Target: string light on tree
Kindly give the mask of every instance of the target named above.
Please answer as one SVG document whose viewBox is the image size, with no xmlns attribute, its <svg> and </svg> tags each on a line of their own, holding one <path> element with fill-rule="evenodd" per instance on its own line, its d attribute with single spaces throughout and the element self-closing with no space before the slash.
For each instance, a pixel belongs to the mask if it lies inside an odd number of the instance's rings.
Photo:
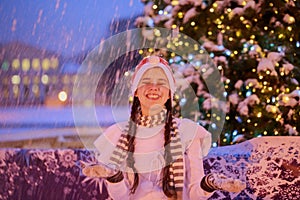
<svg viewBox="0 0 300 200">
<path fill-rule="evenodd" d="M 233 0 L 208 2 L 203 5 L 195 1 L 161 1 L 153 0 L 154 15 L 144 17 L 153 18 L 155 25 L 160 26 L 165 24 L 165 19 L 158 17 L 158 9 L 166 11 L 172 6 L 172 12 L 165 12 L 166 16 L 170 16 L 173 21 L 168 28 L 174 28 L 193 38 L 195 41 L 199 41 L 215 64 L 218 71 L 223 77 L 226 92 L 225 96 L 229 99 L 224 130 L 217 145 L 225 145 L 232 144 L 241 135 L 245 138 L 257 137 L 271 135 L 286 135 L 299 133 L 300 128 L 297 123 L 300 119 L 299 97 L 295 91 L 299 87 L 300 73 L 296 66 L 300 66 L 300 56 L 299 52 L 300 44 L 299 36 L 295 34 L 300 32 L 299 20 L 300 12 L 300 5 L 294 2 L 278 0 L 271 1 L 237 1 Z M 191 82 L 196 94 L 203 94 L 198 96 L 199 105 L 202 116 L 201 120 L 209 120 L 212 114 L 214 119 L 219 119 L 215 113 L 210 114 L 210 110 L 205 110 L 203 102 L 207 99 L 202 95 L 208 93 L 207 88 L 201 85 L 200 81 Z M 183 69 L 193 62 L 193 56 L 187 59 L 177 60 L 171 52 L 169 57 L 173 59 L 172 64 L 178 64 Z M 202 76 L 207 74 L 208 69 L 202 67 L 200 63 L 193 69 Z M 248 108 L 248 113 L 242 116 L 238 111 L 238 107 Z M 260 102 L 252 104 L 250 100 L 255 93 Z M 176 40 L 173 45 L 179 47 L 189 45 Z M 268 61 L 269 65 L 263 65 L 263 71 L 258 66 L 262 60 Z M 188 17 L 187 12 L 194 9 L 194 13 Z M 234 85 L 241 79 L 240 88 Z M 249 83 L 248 79 L 252 79 L 258 81 Z M 287 63 L 294 67 L 290 70 Z M 218 39 L 220 32 L 223 39 Z M 295 112 L 288 112 L 291 107 Z M 262 121 L 267 123 L 260 123 L 256 120 Z M 284 114 L 289 113 L 289 118 Z M 198 51 L 197 47 L 193 48 Z"/>
</svg>

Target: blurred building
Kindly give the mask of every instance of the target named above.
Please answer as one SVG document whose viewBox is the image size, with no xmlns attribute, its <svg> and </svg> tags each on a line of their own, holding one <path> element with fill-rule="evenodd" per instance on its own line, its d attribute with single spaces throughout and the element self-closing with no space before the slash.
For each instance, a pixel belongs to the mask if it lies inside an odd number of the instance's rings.
<svg viewBox="0 0 300 200">
<path fill-rule="evenodd" d="M 35 105 L 58 106 L 71 105 L 73 87 L 76 77 L 77 71 L 87 54 L 88 50 L 72 57 L 65 57 L 56 52 L 49 51 L 43 48 L 32 46 L 19 42 L 12 42 L 5 44 L 0 44 L 0 106 L 26 106 Z M 118 78 L 118 76 L 134 66 L 135 66 L 139 58 L 134 53 L 130 53 L 119 58 L 113 58 L 114 62 L 111 63 L 98 84 L 95 99 L 96 103 L 101 104 L 109 104 L 111 95 L 114 85 Z M 134 20 L 137 16 L 130 18 L 122 18 L 117 21 L 112 22 L 106 31 L 108 37 L 135 27 Z M 84 87 L 90 87 L 88 84 Z"/>
<path fill-rule="evenodd" d="M 31 46 L 16 42 L 3 45 L 0 45 L 0 106 L 21 106 L 40 105 L 53 106 L 66 105 L 71 103 L 71 94 L 78 67 L 79 69 L 79 64 L 70 60 L 64 58 L 57 53 L 48 51 Z"/>
</svg>

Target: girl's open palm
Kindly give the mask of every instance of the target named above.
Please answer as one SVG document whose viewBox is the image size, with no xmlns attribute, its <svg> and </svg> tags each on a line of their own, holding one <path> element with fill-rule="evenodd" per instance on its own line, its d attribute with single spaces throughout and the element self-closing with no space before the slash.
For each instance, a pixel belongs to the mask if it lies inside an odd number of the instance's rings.
<svg viewBox="0 0 300 200">
<path fill-rule="evenodd" d="M 92 177 L 105 178 L 113 176 L 116 172 L 112 169 L 108 167 L 101 163 L 94 164 L 90 165 L 87 165 L 87 163 L 81 162 L 82 172 L 85 176 Z"/>
</svg>

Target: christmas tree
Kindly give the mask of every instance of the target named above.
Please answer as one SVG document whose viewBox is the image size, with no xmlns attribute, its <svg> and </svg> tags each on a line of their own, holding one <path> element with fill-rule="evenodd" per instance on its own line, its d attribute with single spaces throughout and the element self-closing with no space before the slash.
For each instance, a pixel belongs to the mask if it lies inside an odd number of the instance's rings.
<svg viewBox="0 0 300 200">
<path fill-rule="evenodd" d="M 182 33 L 199 42 L 208 53 L 221 75 L 225 90 L 224 95 L 227 101 L 225 106 L 218 108 L 226 111 L 225 123 L 217 145 L 227 145 L 236 143 L 256 137 L 265 136 L 278 136 L 299 135 L 300 129 L 300 89 L 299 85 L 300 79 L 300 2 L 295 0 L 276 0 L 272 1 L 258 0 L 226 0 L 222 1 L 194 0 L 156 0 L 150 1 L 144 0 L 145 7 L 144 14 L 136 19 L 136 27 L 162 27 Z M 184 58 L 170 52 L 166 55 L 173 67 L 179 67 L 194 89 L 198 99 L 199 109 L 198 121 L 208 125 L 212 114 L 213 99 L 202 80 L 203 73 L 203 67 L 193 64 L 194 55 Z"/>
</svg>

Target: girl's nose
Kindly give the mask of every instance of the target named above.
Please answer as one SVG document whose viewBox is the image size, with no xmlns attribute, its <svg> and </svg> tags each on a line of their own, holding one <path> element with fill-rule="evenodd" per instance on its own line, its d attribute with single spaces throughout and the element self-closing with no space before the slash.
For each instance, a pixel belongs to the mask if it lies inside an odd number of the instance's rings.
<svg viewBox="0 0 300 200">
<path fill-rule="evenodd" d="M 158 91 L 159 89 L 158 84 L 154 83 L 152 83 L 149 85 L 149 89 L 157 91 L 156 90 Z"/>
</svg>

